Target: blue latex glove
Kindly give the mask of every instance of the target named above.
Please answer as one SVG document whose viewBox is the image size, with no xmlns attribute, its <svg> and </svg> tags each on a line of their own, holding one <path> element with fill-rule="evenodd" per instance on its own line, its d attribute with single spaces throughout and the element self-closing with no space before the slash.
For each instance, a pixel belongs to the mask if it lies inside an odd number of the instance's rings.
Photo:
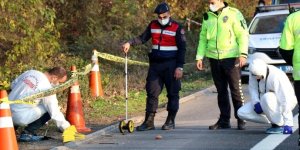
<svg viewBox="0 0 300 150">
<path fill-rule="evenodd" d="M 287 126 L 287 125 L 283 127 L 283 134 L 292 134 L 293 133 L 292 128 L 291 126 Z"/>
<path fill-rule="evenodd" d="M 262 107 L 261 106 L 259 102 L 255 104 L 254 107 L 254 111 L 258 114 L 264 113 L 263 112 Z"/>
</svg>

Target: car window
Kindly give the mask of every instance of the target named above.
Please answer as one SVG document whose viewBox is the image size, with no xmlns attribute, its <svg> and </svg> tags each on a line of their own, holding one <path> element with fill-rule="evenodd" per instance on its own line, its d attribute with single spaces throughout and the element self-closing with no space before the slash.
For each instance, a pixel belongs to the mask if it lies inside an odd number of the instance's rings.
<svg viewBox="0 0 300 150">
<path fill-rule="evenodd" d="M 250 27 L 250 34 L 260 34 L 277 33 L 281 33 L 283 29 L 285 20 L 286 20 L 287 16 L 287 14 L 282 14 L 278 15 L 264 16 L 255 18 L 255 19 Z"/>
</svg>

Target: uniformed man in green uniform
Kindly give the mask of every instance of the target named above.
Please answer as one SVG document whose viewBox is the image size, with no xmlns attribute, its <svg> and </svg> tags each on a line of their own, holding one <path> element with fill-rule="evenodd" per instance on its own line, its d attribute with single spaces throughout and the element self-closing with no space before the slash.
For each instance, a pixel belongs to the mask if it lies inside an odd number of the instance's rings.
<svg viewBox="0 0 300 150">
<path fill-rule="evenodd" d="M 299 24 L 300 16 L 300 11 L 299 11 L 289 15 L 286 21 L 282 35 L 280 42 L 280 48 L 279 50 L 282 56 L 287 63 L 288 64 L 293 66 L 293 72 L 294 86 L 296 95 L 298 102 L 298 106 L 300 103 L 300 22 Z M 298 115 L 298 124 L 300 125 L 299 121 L 300 117 Z M 299 139 L 299 147 L 300 145 L 300 137 Z M 300 129 L 299 131 L 299 136 L 300 134 Z"/>
<path fill-rule="evenodd" d="M 229 85 L 233 103 L 235 117 L 238 121 L 238 130 L 245 130 L 245 121 L 238 118 L 237 114 L 237 110 L 244 104 L 244 100 L 241 85 L 241 79 L 240 77 L 241 67 L 245 65 L 247 59 L 248 49 L 248 31 L 245 19 L 244 18 L 240 11 L 235 8 L 230 7 L 227 3 L 222 0 L 207 0 L 210 10 L 204 14 L 201 32 L 199 37 L 200 39 L 196 57 L 197 63 L 197 68 L 202 71 L 203 67 L 203 58 L 205 57 L 209 58 L 213 80 L 218 92 L 218 104 L 220 111 L 220 116 L 218 121 L 214 125 L 208 126 L 210 130 L 231 128 L 230 122 L 231 112 L 229 97 L 228 85 Z"/>
</svg>

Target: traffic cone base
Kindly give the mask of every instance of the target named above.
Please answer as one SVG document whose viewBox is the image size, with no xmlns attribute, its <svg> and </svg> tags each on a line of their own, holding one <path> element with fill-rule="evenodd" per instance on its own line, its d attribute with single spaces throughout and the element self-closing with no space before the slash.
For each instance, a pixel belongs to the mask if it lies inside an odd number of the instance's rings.
<svg viewBox="0 0 300 150">
<path fill-rule="evenodd" d="M 73 126 L 74 124 L 78 132 L 84 133 L 87 132 L 91 132 L 91 129 L 86 127 L 85 125 L 85 121 L 83 119 L 82 115 L 81 115 L 77 113 L 73 113 L 72 116 L 73 114 L 72 118 L 73 118 L 71 122 L 70 122 Z"/>
<path fill-rule="evenodd" d="M 0 103 L 0 142 L 0 149 L 3 150 L 18 150 L 18 148 L 15 131 L 14 128 L 9 104 L 5 103 Z M 7 94 L 5 90 L 1 90 L 0 93 L 0 99 L 5 98 L 7 98 Z"/>
</svg>

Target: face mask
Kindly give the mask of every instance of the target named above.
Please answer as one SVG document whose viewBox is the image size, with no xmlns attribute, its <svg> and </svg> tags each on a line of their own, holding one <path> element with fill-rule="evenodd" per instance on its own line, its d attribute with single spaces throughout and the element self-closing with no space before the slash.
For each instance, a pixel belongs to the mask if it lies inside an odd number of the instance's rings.
<svg viewBox="0 0 300 150">
<path fill-rule="evenodd" d="M 259 6 L 264 6 L 264 4 L 262 3 L 260 3 Z"/>
<path fill-rule="evenodd" d="M 170 20 L 169 16 L 168 18 L 164 19 L 158 19 L 158 21 L 162 26 L 163 24 L 163 26 L 168 24 Z"/>
<path fill-rule="evenodd" d="M 51 83 L 51 86 L 54 87 L 58 86 L 60 84 L 58 83 Z"/>
<path fill-rule="evenodd" d="M 218 10 L 218 8 L 215 3 L 213 6 L 211 3 L 209 6 L 209 9 L 213 12 L 219 11 Z"/>
<path fill-rule="evenodd" d="M 59 85 L 59 84 L 58 80 L 52 80 L 50 83 L 52 87 L 55 87 Z"/>
</svg>

